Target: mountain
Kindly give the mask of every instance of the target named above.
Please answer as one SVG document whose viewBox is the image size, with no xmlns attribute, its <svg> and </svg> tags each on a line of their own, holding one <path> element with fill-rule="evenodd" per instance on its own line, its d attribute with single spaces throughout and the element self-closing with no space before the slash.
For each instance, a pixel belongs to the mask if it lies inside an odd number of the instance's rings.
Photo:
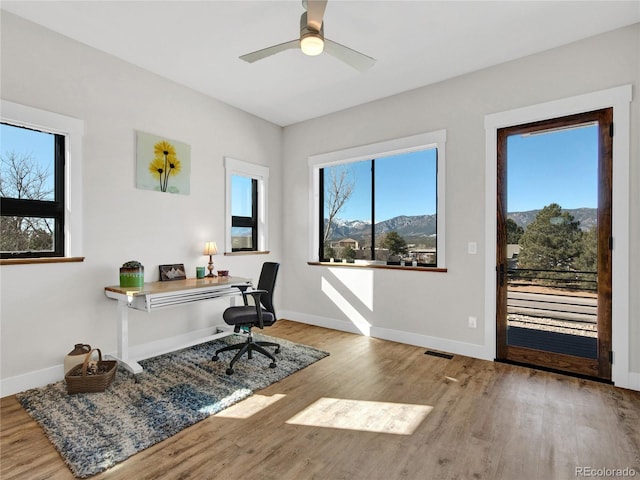
<svg viewBox="0 0 640 480">
<path fill-rule="evenodd" d="M 420 238 L 429 237 L 435 235 L 436 231 L 436 214 L 432 215 L 410 216 L 400 216 L 380 222 L 376 223 L 375 228 L 376 235 L 393 231 L 395 231 L 410 243 L 415 243 Z M 352 238 L 362 242 L 363 240 L 371 238 L 371 223 L 367 221 L 337 219 L 333 223 L 333 227 L 331 237 L 332 240 L 337 240 L 345 238 Z"/>
<path fill-rule="evenodd" d="M 409 216 L 399 216 L 376 224 L 376 233 L 386 233 L 391 231 L 395 231 L 401 236 L 405 238 L 424 236 L 431 236 L 436 234 L 436 214 L 433 215 Z"/>
<path fill-rule="evenodd" d="M 580 223 L 580 229 L 584 231 L 589 230 L 597 225 L 597 208 L 578 208 L 576 209 L 563 209 L 563 212 L 567 212 L 574 217 L 574 219 Z M 513 220 L 518 225 L 524 228 L 534 220 L 536 216 L 542 209 L 540 209 L 521 212 L 512 212 L 507 214 L 507 217 Z"/>
<path fill-rule="evenodd" d="M 394 230 L 409 243 L 423 243 L 425 237 L 433 237 L 436 233 L 436 214 L 432 215 L 408 216 L 400 216 L 376 223 L 375 228 L 376 235 L 389 232 Z M 336 240 L 347 238 L 352 238 L 361 242 L 371 237 L 371 223 L 367 221 L 336 219 L 333 223 L 331 239 Z M 589 230 L 597 224 L 597 208 L 579 208 L 577 209 L 564 209 L 569 213 L 580 223 L 580 228 L 584 231 Z M 524 228 L 534 220 L 540 209 L 522 212 L 512 212 L 507 214 L 508 218 L 512 219 L 515 223 Z"/>
</svg>

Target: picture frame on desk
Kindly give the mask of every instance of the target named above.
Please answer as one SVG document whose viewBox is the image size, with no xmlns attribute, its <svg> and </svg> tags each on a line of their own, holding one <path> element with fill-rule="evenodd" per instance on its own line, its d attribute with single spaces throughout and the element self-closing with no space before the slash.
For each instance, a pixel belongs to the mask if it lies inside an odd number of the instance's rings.
<svg viewBox="0 0 640 480">
<path fill-rule="evenodd" d="M 186 273 L 185 269 L 184 264 L 169 264 L 165 265 L 159 265 L 160 281 L 182 280 L 186 279 Z"/>
</svg>

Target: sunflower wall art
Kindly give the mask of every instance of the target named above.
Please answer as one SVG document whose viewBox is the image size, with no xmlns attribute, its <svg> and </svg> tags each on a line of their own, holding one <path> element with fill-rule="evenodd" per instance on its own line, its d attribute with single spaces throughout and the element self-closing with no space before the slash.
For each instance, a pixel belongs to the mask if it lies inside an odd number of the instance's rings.
<svg viewBox="0 0 640 480">
<path fill-rule="evenodd" d="M 137 167 L 136 188 L 177 194 L 190 195 L 190 146 L 186 144 L 147 133 L 138 131 L 136 135 L 137 139 Z"/>
</svg>

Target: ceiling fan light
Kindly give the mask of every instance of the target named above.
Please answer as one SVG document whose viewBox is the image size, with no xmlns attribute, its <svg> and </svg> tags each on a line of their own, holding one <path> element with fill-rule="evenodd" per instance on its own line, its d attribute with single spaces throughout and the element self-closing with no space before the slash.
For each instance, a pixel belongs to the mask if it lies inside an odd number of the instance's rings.
<svg viewBox="0 0 640 480">
<path fill-rule="evenodd" d="M 322 53 L 324 48 L 324 41 L 322 37 L 318 35 L 307 35 L 301 39 L 300 43 L 302 52 L 309 56 L 313 56 L 318 55 Z"/>
</svg>

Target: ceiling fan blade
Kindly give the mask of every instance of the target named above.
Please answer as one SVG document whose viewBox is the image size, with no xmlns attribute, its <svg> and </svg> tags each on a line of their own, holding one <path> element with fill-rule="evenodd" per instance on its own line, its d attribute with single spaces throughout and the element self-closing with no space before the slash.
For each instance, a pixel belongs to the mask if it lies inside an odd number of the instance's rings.
<svg viewBox="0 0 640 480">
<path fill-rule="evenodd" d="M 326 8 L 327 0 L 307 0 L 307 26 L 315 30 L 316 31 L 320 31 L 322 26 L 324 13 Z"/>
<path fill-rule="evenodd" d="M 375 59 L 345 46 L 325 38 L 324 51 L 329 54 L 362 72 L 366 71 L 374 65 L 376 61 Z"/>
<path fill-rule="evenodd" d="M 300 40 L 296 39 L 288 42 L 283 43 L 269 47 L 253 52 L 240 56 L 239 58 L 249 63 L 253 63 L 254 62 L 283 51 L 300 47 Z"/>
</svg>

